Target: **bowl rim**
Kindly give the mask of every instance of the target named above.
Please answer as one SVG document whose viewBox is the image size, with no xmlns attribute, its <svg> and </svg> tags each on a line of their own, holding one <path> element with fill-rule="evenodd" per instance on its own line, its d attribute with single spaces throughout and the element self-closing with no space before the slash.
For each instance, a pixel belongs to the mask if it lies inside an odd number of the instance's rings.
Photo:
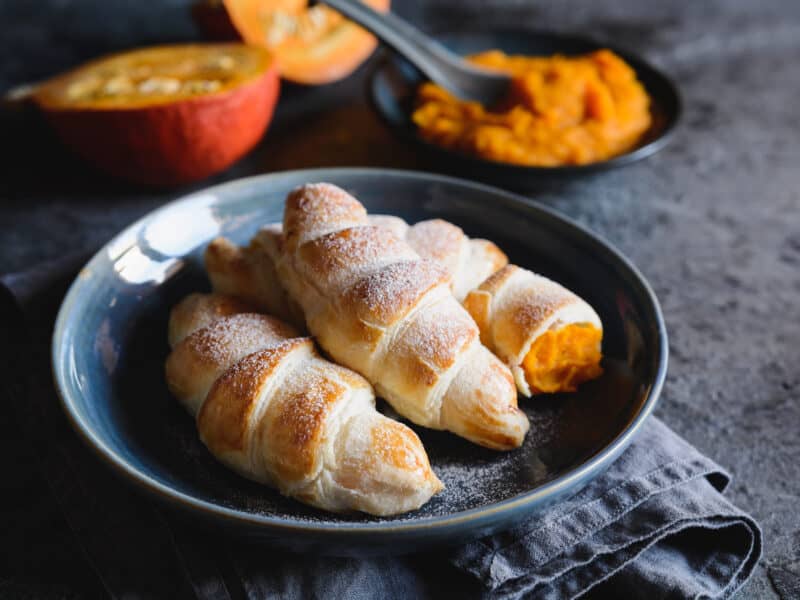
<svg viewBox="0 0 800 600">
<path fill-rule="evenodd" d="M 670 92 L 675 109 L 668 117 L 666 124 L 656 137 L 646 143 L 614 157 L 586 164 L 549 166 L 529 166 L 481 158 L 465 153 L 448 149 L 427 141 L 408 128 L 401 126 L 382 109 L 377 93 L 379 77 L 386 69 L 404 62 L 402 57 L 386 48 L 377 61 L 371 66 L 366 78 L 365 85 L 370 106 L 387 128 L 409 142 L 417 144 L 428 152 L 448 159 L 461 161 L 465 167 L 488 168 L 504 171 L 509 177 L 540 176 L 560 177 L 568 175 L 587 174 L 625 166 L 655 154 L 671 142 L 682 120 L 684 109 L 684 101 L 679 87 L 673 78 L 637 53 L 614 43 L 607 43 L 601 38 L 576 32 L 515 27 L 491 28 L 492 33 L 514 36 L 526 36 L 547 38 L 568 42 L 576 42 L 609 49 L 621 57 L 638 72 L 643 68 L 662 82 Z M 485 31 L 470 29 L 442 29 L 431 32 L 433 38 L 485 33 Z"/>
<path fill-rule="evenodd" d="M 614 246 L 575 221 L 537 202 L 498 188 L 458 178 L 416 171 L 378 168 L 345 167 L 295 170 L 246 177 L 190 192 L 148 213 L 125 228 L 94 254 L 70 286 L 58 312 L 51 344 L 51 366 L 58 398 L 71 426 L 101 461 L 139 489 L 171 505 L 212 519 L 285 533 L 312 535 L 328 532 L 362 538 L 372 534 L 412 534 L 419 531 L 443 530 L 450 531 L 466 524 L 476 527 L 491 524 L 496 518 L 509 513 L 526 514 L 546 499 L 594 477 L 604 471 L 630 443 L 655 408 L 665 379 L 668 361 L 668 339 L 662 312 L 654 291 L 638 269 Z M 473 189 L 492 195 L 506 207 L 523 210 L 560 228 L 572 229 L 577 237 L 604 253 L 626 272 L 630 283 L 639 288 L 637 295 L 656 324 L 657 363 L 655 376 L 637 413 L 609 443 L 579 465 L 534 489 L 495 503 L 446 515 L 414 518 L 405 513 L 394 520 L 371 522 L 327 522 L 245 512 L 192 496 L 157 480 L 128 462 L 99 438 L 92 428 L 80 416 L 75 406 L 79 391 L 70 385 L 67 341 L 70 317 L 80 305 L 81 273 L 102 261 L 109 247 L 130 239 L 133 246 L 138 243 L 138 233 L 161 214 L 178 206 L 190 206 L 209 194 L 217 194 L 220 203 L 235 199 L 236 188 L 259 184 L 268 185 L 277 181 L 305 176 L 309 180 L 369 177 L 380 175 L 398 178 L 422 179 L 434 183 Z"/>
</svg>

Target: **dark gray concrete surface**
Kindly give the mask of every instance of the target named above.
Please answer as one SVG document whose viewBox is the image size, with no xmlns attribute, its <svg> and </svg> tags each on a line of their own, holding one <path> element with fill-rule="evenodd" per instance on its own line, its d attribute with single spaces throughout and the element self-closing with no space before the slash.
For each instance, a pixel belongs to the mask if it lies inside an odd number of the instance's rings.
<svg viewBox="0 0 800 600">
<path fill-rule="evenodd" d="M 800 2 L 793 0 L 762 2 L 724 0 L 698 2 L 453 0 L 423 2 L 397 2 L 397 11 L 427 27 L 479 24 L 579 30 L 637 50 L 672 74 L 681 85 L 686 106 L 684 122 L 672 146 L 648 161 L 580 181 L 545 186 L 529 195 L 578 219 L 614 243 L 636 263 L 652 283 L 663 305 L 670 337 L 671 365 L 658 413 L 670 425 L 734 474 L 730 500 L 752 513 L 765 529 L 765 557 L 741 598 L 776 598 L 800 572 L 800 222 Z M 22 270 L 71 250 L 96 247 L 133 219 L 188 190 L 157 192 L 133 189 L 98 176 L 65 153 L 33 115 L 4 110 L 0 122 L 5 157 L 0 186 L 0 272 Z M 0 90 L 46 76 L 103 52 L 136 45 L 196 38 L 184 1 L 139 2 L 74 0 L 4 1 L 0 5 Z M 208 183 L 279 169 L 329 165 L 377 165 L 435 169 L 392 140 L 370 112 L 363 96 L 363 69 L 351 79 L 319 91 L 287 87 L 274 125 L 254 154 Z M 17 565 L 10 573 L 0 572 L 0 593 L 83 597 L 83 578 L 47 585 L 46 566 Z M 42 565 L 58 551 L 43 541 L 43 549 Z"/>
</svg>

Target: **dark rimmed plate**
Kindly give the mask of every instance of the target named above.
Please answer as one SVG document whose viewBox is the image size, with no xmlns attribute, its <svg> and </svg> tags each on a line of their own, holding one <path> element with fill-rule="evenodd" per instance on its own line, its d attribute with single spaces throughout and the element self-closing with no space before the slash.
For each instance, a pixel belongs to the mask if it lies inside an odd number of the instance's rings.
<svg viewBox="0 0 800 600">
<path fill-rule="evenodd" d="M 267 540 L 292 549 L 339 554 L 396 553 L 436 544 L 457 543 L 508 527 L 566 495 L 571 495 L 603 471 L 629 443 L 656 404 L 666 370 L 667 341 L 659 306 L 648 284 L 626 259 L 602 240 L 566 219 L 517 195 L 460 180 L 421 173 L 372 169 L 331 169 L 287 172 L 244 179 L 203 190 L 169 204 L 131 225 L 97 253 L 81 272 L 65 298 L 56 323 L 52 352 L 54 375 L 65 410 L 77 432 L 109 466 L 138 488 L 185 514 L 235 534 Z M 508 252 L 512 261 L 559 280 L 593 303 L 605 323 L 605 374 L 576 394 L 520 401 L 533 425 L 523 447 L 510 453 L 492 453 L 446 433 L 417 429 L 447 489 L 419 511 L 393 518 L 329 514 L 304 506 L 239 477 L 218 464 L 198 440 L 194 424 L 167 392 L 163 376 L 168 311 L 185 293 L 208 288 L 199 260 L 205 243 L 220 233 L 244 243 L 262 223 L 280 220 L 286 192 L 301 183 L 329 181 L 353 192 L 372 212 L 396 214 L 412 222 L 442 216 L 462 226 L 470 235 L 492 238 Z"/>
<path fill-rule="evenodd" d="M 495 30 L 486 32 L 457 32 L 436 34 L 434 38 L 457 53 L 463 55 L 496 48 L 508 53 L 547 56 L 559 53 L 566 55 L 584 54 L 602 48 L 610 48 L 631 65 L 650 96 L 653 123 L 634 149 L 615 158 L 585 165 L 554 167 L 529 167 L 487 160 L 439 147 L 422 139 L 411 119 L 415 92 L 418 86 L 428 78 L 399 56 L 388 53 L 374 68 L 368 79 L 368 91 L 373 107 L 389 128 L 405 140 L 423 150 L 435 168 L 504 186 L 523 189 L 533 187 L 544 178 L 572 178 L 629 164 L 649 156 L 662 149 L 669 140 L 681 115 L 682 103 L 677 87 L 667 75 L 634 54 L 606 43 L 582 36 L 549 32 L 510 30 Z"/>
</svg>

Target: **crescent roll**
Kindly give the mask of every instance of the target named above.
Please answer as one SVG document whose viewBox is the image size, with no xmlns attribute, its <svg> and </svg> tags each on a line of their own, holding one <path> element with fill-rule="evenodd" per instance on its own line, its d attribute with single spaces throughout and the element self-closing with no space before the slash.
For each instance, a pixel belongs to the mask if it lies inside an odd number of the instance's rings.
<svg viewBox="0 0 800 600">
<path fill-rule="evenodd" d="M 171 310 L 168 328 L 168 340 L 170 347 L 174 347 L 188 335 L 196 330 L 204 328 L 219 318 L 240 313 L 255 312 L 253 306 L 237 297 L 221 294 L 205 294 L 195 293 L 189 295 Z"/>
<path fill-rule="evenodd" d="M 309 184 L 290 192 L 286 202 L 281 252 L 276 263 L 279 278 L 291 297 L 301 306 L 309 330 L 332 359 L 364 375 L 397 412 L 419 425 L 451 431 L 475 443 L 494 449 L 510 449 L 520 446 L 529 427 L 527 417 L 517 406 L 517 396 L 511 372 L 480 342 L 478 327 L 450 292 L 451 276 L 445 268 L 420 256 L 391 230 L 369 224 L 364 206 L 346 192 L 331 184 Z"/>
<path fill-rule="evenodd" d="M 290 300 L 279 282 L 272 257 L 277 253 L 277 248 L 270 247 L 271 244 L 278 244 L 280 240 L 280 225 L 263 227 L 263 234 L 247 246 L 239 247 L 223 237 L 216 238 L 207 246 L 204 256 L 205 267 L 215 293 L 235 296 L 244 300 L 259 310 L 302 328 L 303 320 L 299 307 Z"/>
<path fill-rule="evenodd" d="M 520 392 L 528 397 L 534 394 L 567 391 L 574 391 L 579 384 L 602 374 L 601 361 L 602 324 L 598 315 L 589 304 L 559 284 L 525 269 L 508 264 L 467 295 L 464 305 L 480 328 L 481 339 L 511 369 Z"/>
<path fill-rule="evenodd" d="M 247 246 L 239 247 L 223 237 L 215 238 L 206 249 L 205 265 L 214 290 L 222 294 L 233 295 L 248 301 L 258 309 L 301 327 L 304 321 L 301 308 L 289 298 L 277 277 L 275 262 L 282 239 L 282 224 L 269 224 L 261 229 Z M 405 240 L 421 257 L 430 259 L 444 266 L 452 277 L 451 287 L 455 297 L 462 302 L 468 292 L 509 262 L 506 256 L 491 240 L 468 238 L 458 226 L 441 219 L 425 220 L 410 226 L 401 218 L 390 215 L 368 215 L 369 224 L 391 231 L 399 238 Z"/>
<path fill-rule="evenodd" d="M 421 257 L 430 259 L 444 266 L 453 277 L 453 294 L 459 301 L 463 301 L 469 291 L 508 263 L 507 257 L 493 242 L 483 239 L 468 238 L 460 227 L 441 219 L 433 219 L 419 222 L 409 227 L 405 234 L 405 240 Z"/>
<path fill-rule="evenodd" d="M 250 312 L 218 317 L 219 306 L 232 307 L 237 301 L 215 295 L 194 295 L 187 298 L 172 311 L 170 327 L 174 340 L 178 340 L 166 362 L 166 377 L 170 389 L 195 418 L 201 439 L 216 458 L 245 477 L 277 488 L 282 494 L 327 511 L 361 511 L 376 515 L 398 514 L 420 507 L 444 487 L 431 469 L 426 452 L 416 434 L 406 426 L 382 415 L 376 409 L 372 387 L 360 375 L 320 358 L 311 339 L 298 337 L 291 327 L 271 317 Z"/>
</svg>

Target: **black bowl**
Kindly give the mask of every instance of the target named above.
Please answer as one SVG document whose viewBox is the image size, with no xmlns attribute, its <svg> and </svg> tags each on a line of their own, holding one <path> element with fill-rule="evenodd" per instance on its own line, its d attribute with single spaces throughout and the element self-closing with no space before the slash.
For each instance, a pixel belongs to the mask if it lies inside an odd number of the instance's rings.
<svg viewBox="0 0 800 600">
<path fill-rule="evenodd" d="M 581 36 L 556 33 L 511 30 L 512 31 L 460 32 L 438 34 L 433 37 L 458 54 L 464 55 L 495 48 L 514 54 L 549 56 L 554 54 L 575 55 L 584 54 L 603 48 L 610 49 L 623 58 L 635 71 L 651 99 L 652 125 L 642 137 L 638 145 L 628 152 L 611 159 L 583 165 L 571 165 L 556 167 L 532 167 L 487 160 L 437 146 L 420 138 L 411 117 L 415 92 L 418 86 L 427 79 L 422 73 L 398 55 L 388 54 L 375 66 L 368 79 L 369 94 L 373 107 L 387 125 L 402 138 L 416 145 L 425 152 L 437 169 L 514 188 L 530 188 L 543 178 L 571 178 L 623 166 L 647 157 L 664 147 L 671 137 L 682 112 L 682 103 L 677 87 L 665 74 L 635 55 L 612 45 Z"/>
<path fill-rule="evenodd" d="M 640 274 L 620 253 L 580 226 L 523 198 L 490 187 L 429 174 L 378 169 L 329 169 L 283 172 L 236 181 L 202 190 L 169 204 L 134 223 L 105 246 L 81 272 L 62 304 L 53 339 L 53 367 L 63 406 L 78 434 L 110 467 L 137 488 L 199 523 L 294 550 L 351 555 L 400 553 L 443 544 L 457 544 L 507 528 L 580 489 L 599 474 L 626 448 L 653 410 L 666 373 L 668 345 L 663 320 L 655 295 Z M 301 183 L 332 181 L 353 193 L 374 213 L 395 214 L 411 222 L 440 217 L 461 225 L 471 235 L 492 238 L 505 249 L 512 261 L 560 281 L 594 305 L 604 324 L 604 375 L 573 393 L 519 401 L 531 421 L 531 431 L 522 447 L 511 452 L 492 452 L 445 433 L 416 427 L 436 471 L 448 488 L 419 510 L 390 518 L 331 514 L 310 508 L 238 476 L 217 463 L 200 441 L 193 421 L 167 392 L 163 367 L 168 352 L 166 334 L 169 309 L 187 293 L 208 289 L 201 253 L 210 239 L 221 234 L 244 244 L 262 224 L 281 220 L 286 193 Z"/>
</svg>

